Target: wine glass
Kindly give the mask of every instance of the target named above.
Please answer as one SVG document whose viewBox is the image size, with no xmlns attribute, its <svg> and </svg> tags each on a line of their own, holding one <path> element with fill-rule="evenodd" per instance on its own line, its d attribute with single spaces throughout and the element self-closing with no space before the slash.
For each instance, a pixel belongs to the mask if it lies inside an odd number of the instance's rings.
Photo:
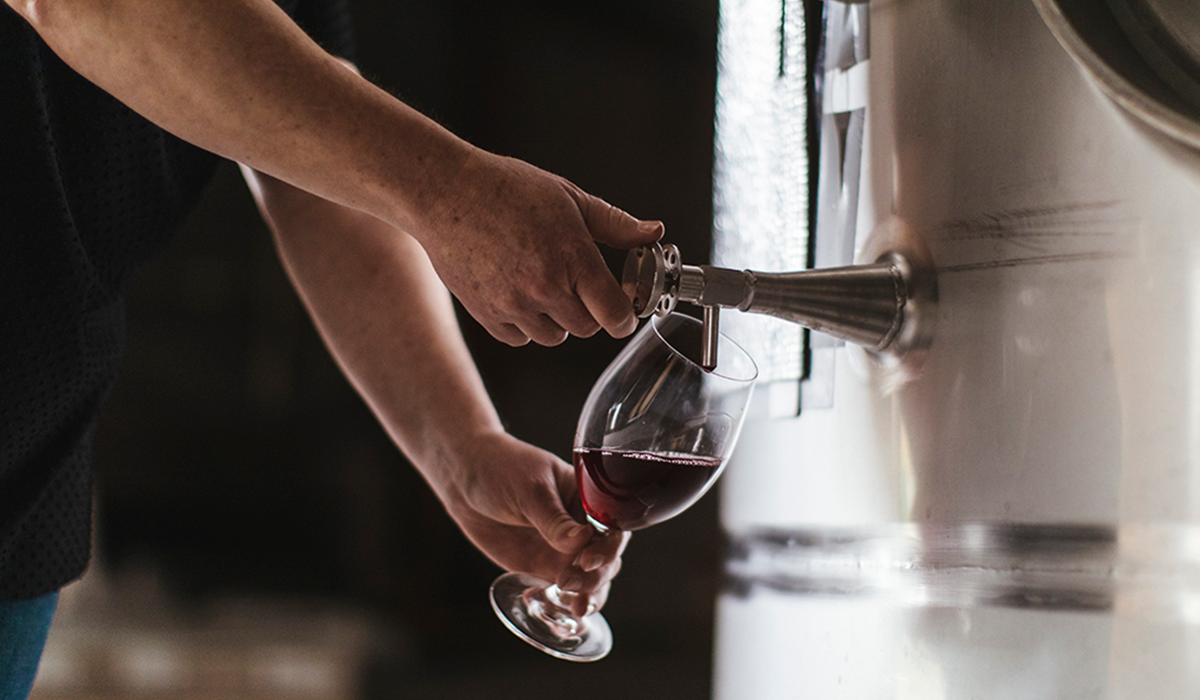
<svg viewBox="0 0 1200 700">
<path fill-rule="evenodd" d="M 581 499 L 587 520 L 601 535 L 612 530 L 638 530 L 669 519 L 691 506 L 712 486 L 728 460 L 741 429 L 758 371 L 750 355 L 727 336 L 718 335 L 718 367 L 710 371 L 701 366 L 703 333 L 701 321 L 675 312 L 649 321 L 605 370 L 590 391 L 578 423 L 573 455 Z M 597 661 L 610 651 L 613 639 L 608 624 L 594 608 L 581 618 L 570 611 L 575 594 L 521 572 L 501 575 L 491 587 L 492 608 L 509 629 L 530 644 L 558 658 L 576 661 Z"/>
</svg>

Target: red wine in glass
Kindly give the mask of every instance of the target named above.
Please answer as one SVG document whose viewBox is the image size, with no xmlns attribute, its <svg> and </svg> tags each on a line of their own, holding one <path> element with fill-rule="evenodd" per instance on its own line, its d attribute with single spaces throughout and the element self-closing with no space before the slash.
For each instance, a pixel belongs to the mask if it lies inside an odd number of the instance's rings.
<svg viewBox="0 0 1200 700">
<path fill-rule="evenodd" d="M 580 499 L 589 521 L 600 531 L 641 529 L 673 517 L 695 503 L 716 480 L 737 439 L 758 373 L 752 358 L 727 336 L 718 335 L 720 366 L 713 371 L 702 366 L 703 326 L 700 320 L 672 312 L 653 319 L 640 330 L 594 384 L 581 412 L 574 443 L 574 458 Z M 611 630 L 598 610 L 579 616 L 571 610 L 579 594 L 519 571 L 497 577 L 491 588 L 491 605 L 503 623 L 528 643 L 558 658 L 576 661 L 595 661 L 607 654 L 613 644 Z"/>
<path fill-rule="evenodd" d="M 705 493 L 718 476 L 723 460 L 718 457 L 595 448 L 579 448 L 574 451 L 574 461 L 582 503 L 589 517 L 605 529 L 638 530 L 671 518 L 689 507 Z"/>
</svg>

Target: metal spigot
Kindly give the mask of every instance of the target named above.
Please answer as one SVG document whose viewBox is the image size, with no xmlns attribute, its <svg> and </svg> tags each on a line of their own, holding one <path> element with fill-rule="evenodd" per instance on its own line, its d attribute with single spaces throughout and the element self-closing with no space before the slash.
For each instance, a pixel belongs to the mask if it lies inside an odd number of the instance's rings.
<svg viewBox="0 0 1200 700">
<path fill-rule="evenodd" d="M 675 245 L 655 243 L 630 251 L 625 262 L 622 285 L 639 317 L 670 314 L 680 300 L 696 304 L 703 308 L 704 342 L 701 364 L 708 369 L 715 368 L 719 309 L 723 307 L 778 317 L 867 348 L 874 353 L 900 355 L 924 341 L 916 318 L 935 297 L 932 274 L 914 269 L 907 257 L 898 252 L 888 252 L 871 264 L 783 273 L 770 273 L 683 264 Z"/>
</svg>

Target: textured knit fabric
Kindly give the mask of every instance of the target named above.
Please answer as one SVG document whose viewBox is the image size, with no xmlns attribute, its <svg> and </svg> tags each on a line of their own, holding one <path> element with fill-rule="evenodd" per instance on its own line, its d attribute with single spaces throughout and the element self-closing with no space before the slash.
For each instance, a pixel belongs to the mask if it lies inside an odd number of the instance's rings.
<svg viewBox="0 0 1200 700">
<path fill-rule="evenodd" d="M 92 456 L 91 435 L 97 412 L 115 379 L 122 355 L 124 330 L 123 291 L 137 267 L 161 248 L 201 193 L 219 159 L 176 138 L 143 119 L 64 65 L 20 16 L 6 5 L 0 7 L 0 250 L 0 600 L 32 598 L 57 589 L 83 572 L 89 555 Z M 328 51 L 351 59 L 350 26 L 343 0 L 280 0 L 279 4 Z"/>
<path fill-rule="evenodd" d="M 0 601 L 0 700 L 26 700 L 35 680 L 39 661 L 47 638 L 58 597 L 56 592 L 30 600 L 10 601 Z"/>
</svg>

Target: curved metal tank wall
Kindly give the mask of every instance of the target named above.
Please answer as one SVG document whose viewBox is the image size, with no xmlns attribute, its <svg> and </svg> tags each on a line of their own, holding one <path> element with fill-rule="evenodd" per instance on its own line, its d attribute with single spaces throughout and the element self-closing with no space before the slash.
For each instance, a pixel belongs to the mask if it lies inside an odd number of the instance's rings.
<svg viewBox="0 0 1200 700">
<path fill-rule="evenodd" d="M 841 250 L 819 237 L 851 231 L 848 255 L 861 256 L 905 230 L 927 250 L 937 270 L 939 300 L 933 344 L 904 368 L 883 366 L 862 352 L 812 336 L 807 366 L 802 360 L 803 335 L 782 321 L 725 311 L 721 325 L 759 356 L 767 382 L 722 481 L 722 522 L 730 540 L 724 592 L 718 602 L 714 694 L 719 700 L 805 698 L 1200 698 L 1200 155 L 1143 127 L 1110 101 L 1059 45 L 1031 3 L 994 0 L 882 0 L 856 7 L 827 2 L 826 14 L 867 20 L 854 56 L 825 72 L 827 124 L 842 109 L 840 142 L 825 128 L 823 158 L 837 145 L 842 167 L 823 168 L 817 263 Z M 777 0 L 729 0 L 722 2 L 714 265 L 765 270 L 804 268 L 808 249 L 807 192 L 803 82 L 788 70 L 803 48 L 803 3 Z M 851 111 L 862 120 L 859 172 L 844 157 L 856 147 Z"/>
</svg>

